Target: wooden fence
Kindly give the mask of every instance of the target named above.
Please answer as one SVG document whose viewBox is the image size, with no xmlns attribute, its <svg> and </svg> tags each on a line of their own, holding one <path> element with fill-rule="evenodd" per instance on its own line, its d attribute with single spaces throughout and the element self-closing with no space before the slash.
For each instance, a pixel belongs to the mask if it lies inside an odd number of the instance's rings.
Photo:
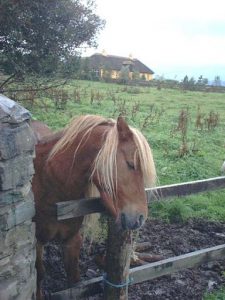
<svg viewBox="0 0 225 300">
<path fill-rule="evenodd" d="M 107 250 L 107 255 L 111 257 L 116 255 L 117 259 L 108 269 L 111 274 L 107 274 L 112 282 L 125 282 L 129 279 L 129 284 L 135 284 L 168 274 L 187 268 L 199 266 L 201 263 L 225 258 L 225 244 L 209 248 L 203 249 L 186 254 L 162 260 L 158 262 L 151 263 L 141 266 L 129 270 L 128 263 L 130 258 L 123 259 L 123 250 L 127 252 L 131 251 L 131 247 L 127 233 L 120 232 L 120 238 L 117 233 L 115 240 L 115 234 L 108 234 L 111 244 L 120 242 L 124 243 L 114 248 L 118 249 L 118 253 L 109 253 L 113 247 Z M 148 202 L 162 200 L 177 196 L 179 197 L 209 191 L 221 189 L 225 189 L 225 176 L 177 184 L 169 185 L 146 189 Z M 57 214 L 58 220 L 63 220 L 98 212 L 105 212 L 104 208 L 101 203 L 99 198 L 94 198 L 90 199 L 72 200 L 70 201 L 57 203 Z M 71 288 L 63 291 L 56 292 L 51 295 L 51 299 L 55 300 L 80 299 L 90 294 L 93 290 L 97 291 L 101 290 L 101 284 L 105 279 L 101 276 L 93 279 L 78 283 Z M 105 299 L 128 299 L 128 285 L 114 287 L 105 284 Z M 117 280 L 115 281 L 115 272 L 111 269 L 118 267 L 116 265 L 121 256 L 124 267 L 123 274 L 117 274 Z M 110 230 L 113 231 L 113 224 Z M 119 263 L 121 268 L 121 260 Z"/>
</svg>

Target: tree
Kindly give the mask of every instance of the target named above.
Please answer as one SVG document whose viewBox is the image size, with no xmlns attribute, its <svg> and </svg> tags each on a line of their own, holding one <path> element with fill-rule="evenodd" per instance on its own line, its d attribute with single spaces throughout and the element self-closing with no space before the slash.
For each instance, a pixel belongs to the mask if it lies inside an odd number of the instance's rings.
<svg viewBox="0 0 225 300">
<path fill-rule="evenodd" d="M 122 67 L 119 73 L 119 79 L 120 79 L 122 83 L 127 83 L 129 80 L 129 75 L 130 71 L 129 70 L 129 66 L 122 66 Z"/>
<path fill-rule="evenodd" d="M 187 75 L 186 75 L 181 83 L 184 90 L 194 90 L 195 88 L 195 79 L 192 77 L 189 79 Z"/>
<path fill-rule="evenodd" d="M 140 80 L 140 72 L 136 70 L 134 70 L 132 75 L 132 79 L 135 80 Z"/>
<path fill-rule="evenodd" d="M 197 84 L 201 86 L 202 84 L 203 86 L 203 81 L 204 79 L 202 75 L 200 75 L 197 81 Z"/>
<path fill-rule="evenodd" d="M 33 72 L 39 74 L 51 74 L 72 56 L 76 56 L 80 47 L 91 46 L 96 46 L 96 34 L 104 27 L 104 21 L 99 18 L 93 11 L 95 7 L 94 1 L 88 0 L 29 0 L 0 0 L 0 69 L 6 73 L 11 74 L 19 72 Z"/>
<path fill-rule="evenodd" d="M 112 71 L 111 67 L 107 64 L 105 64 L 102 69 L 102 79 L 107 82 L 111 80 Z"/>
<path fill-rule="evenodd" d="M 196 83 L 197 86 L 200 87 L 205 87 L 208 83 L 208 79 L 203 77 L 204 76 L 200 75 Z"/>
<path fill-rule="evenodd" d="M 188 88 L 189 79 L 187 75 L 186 75 L 183 80 L 182 83 L 183 89 L 185 90 L 189 89 Z"/>
<path fill-rule="evenodd" d="M 79 74 L 78 78 L 80 79 L 87 80 L 91 80 L 92 72 L 90 68 L 89 62 L 89 58 L 83 58 L 81 61 L 80 67 Z"/>
<path fill-rule="evenodd" d="M 215 76 L 214 80 L 213 85 L 217 86 L 221 86 L 221 81 L 220 76 L 216 75 L 218 76 Z"/>
</svg>

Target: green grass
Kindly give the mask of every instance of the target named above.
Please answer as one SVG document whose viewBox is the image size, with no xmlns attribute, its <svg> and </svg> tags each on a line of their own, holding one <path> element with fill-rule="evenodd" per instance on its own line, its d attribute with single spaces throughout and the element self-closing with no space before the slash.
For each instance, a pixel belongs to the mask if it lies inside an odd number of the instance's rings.
<svg viewBox="0 0 225 300">
<path fill-rule="evenodd" d="M 54 130 L 64 127 L 72 117 L 82 114 L 100 114 L 104 116 L 116 118 L 121 113 L 125 115 L 130 125 L 137 127 L 144 133 L 152 148 L 158 176 L 158 185 L 169 184 L 220 176 L 220 169 L 225 156 L 225 94 L 198 92 L 185 92 L 180 90 L 164 89 L 159 90 L 148 87 L 132 87 L 99 82 L 73 81 L 63 88 L 68 92 L 68 100 L 64 109 L 57 109 L 54 100 L 45 95 L 37 98 L 33 106 L 28 102 L 22 102 L 32 113 L 34 118 L 45 122 Z M 151 204 L 151 216 L 163 218 L 169 221 L 185 220 L 194 217 L 202 217 L 214 220 L 225 221 L 225 194 L 222 190 L 169 201 L 155 203 Z M 182 142 L 181 132 L 176 130 L 181 109 L 188 110 L 187 142 L 188 150 L 186 155 L 180 156 L 179 152 Z M 210 112 L 219 113 L 219 124 L 212 130 L 207 130 L 206 125 L 202 131 L 195 128 L 196 117 L 199 109 L 203 116 L 202 120 L 208 117 Z M 74 98 L 74 91 L 79 92 L 81 100 L 78 104 Z M 91 105 L 91 97 L 93 93 L 97 96 Z"/>
<path fill-rule="evenodd" d="M 184 222 L 191 218 L 205 218 L 211 220 L 215 220 L 223 222 L 225 221 L 224 196 L 224 191 L 219 191 L 217 192 L 208 192 L 197 195 L 193 195 L 188 197 L 176 198 L 171 200 L 155 202 L 151 204 L 150 211 L 151 216 L 156 218 L 160 218 L 168 221 L 169 222 Z"/>
<path fill-rule="evenodd" d="M 222 288 L 217 291 L 210 293 L 206 293 L 203 298 L 203 300 L 225 300 L 225 287 Z"/>
</svg>

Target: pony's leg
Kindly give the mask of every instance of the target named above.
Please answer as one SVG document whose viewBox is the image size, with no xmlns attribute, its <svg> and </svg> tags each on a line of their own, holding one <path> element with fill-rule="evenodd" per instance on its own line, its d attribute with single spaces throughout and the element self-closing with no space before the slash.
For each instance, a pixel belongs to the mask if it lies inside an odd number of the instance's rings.
<svg viewBox="0 0 225 300">
<path fill-rule="evenodd" d="M 81 235 L 78 233 L 71 238 L 66 241 L 63 246 L 64 260 L 65 268 L 67 275 L 69 284 L 73 284 L 75 282 L 79 281 L 80 277 L 79 266 L 79 258 L 82 241 Z"/>
<path fill-rule="evenodd" d="M 42 243 L 40 243 L 37 239 L 36 250 L 36 260 L 37 278 L 37 300 L 41 300 L 43 299 L 41 291 L 41 282 L 44 277 L 45 269 L 43 263 L 43 258 L 42 260 L 43 254 L 43 247 L 44 247 Z"/>
</svg>

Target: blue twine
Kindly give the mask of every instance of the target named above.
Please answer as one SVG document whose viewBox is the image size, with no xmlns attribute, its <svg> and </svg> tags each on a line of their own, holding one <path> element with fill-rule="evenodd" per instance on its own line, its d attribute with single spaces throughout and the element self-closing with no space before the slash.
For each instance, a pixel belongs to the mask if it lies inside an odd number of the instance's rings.
<svg viewBox="0 0 225 300">
<path fill-rule="evenodd" d="M 129 278 L 125 283 L 117 284 L 112 283 L 105 278 L 107 278 L 107 274 L 105 272 L 103 275 L 103 281 L 107 284 L 113 287 L 118 288 L 122 288 L 126 286 L 127 286 L 132 283 L 133 279 L 132 281 L 132 278 L 129 277 Z"/>
</svg>

